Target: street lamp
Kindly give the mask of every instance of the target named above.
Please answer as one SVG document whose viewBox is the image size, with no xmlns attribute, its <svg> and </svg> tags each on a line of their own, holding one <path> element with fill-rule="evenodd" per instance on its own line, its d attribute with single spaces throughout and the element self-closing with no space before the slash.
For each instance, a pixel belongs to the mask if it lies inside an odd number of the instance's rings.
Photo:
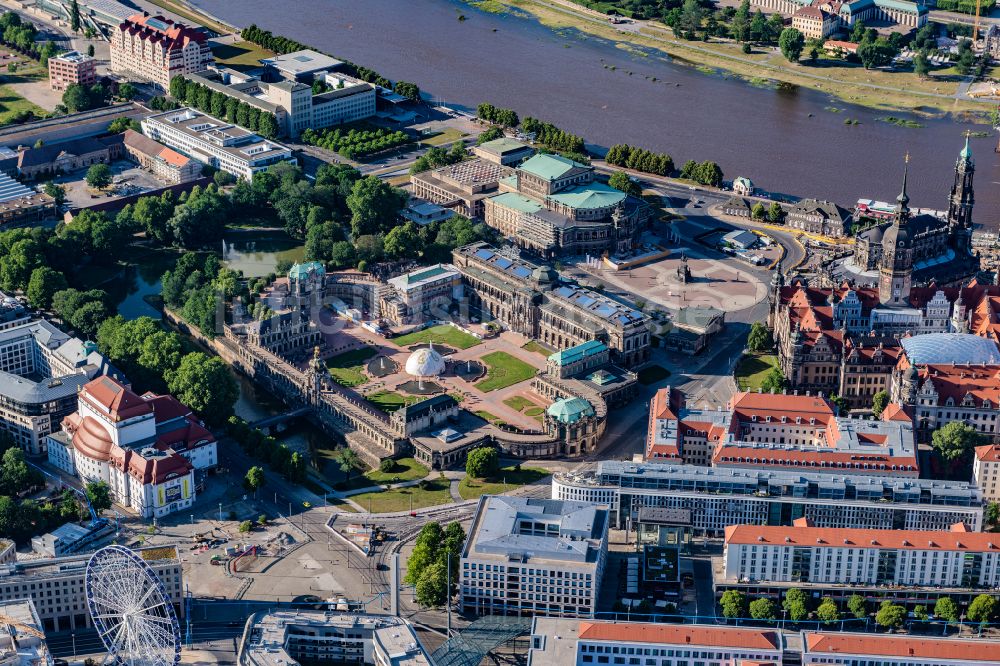
<svg viewBox="0 0 1000 666">
<path fill-rule="evenodd" d="M 222 505 L 221 501 L 218 505 L 219 511 L 219 522 L 222 522 Z"/>
</svg>

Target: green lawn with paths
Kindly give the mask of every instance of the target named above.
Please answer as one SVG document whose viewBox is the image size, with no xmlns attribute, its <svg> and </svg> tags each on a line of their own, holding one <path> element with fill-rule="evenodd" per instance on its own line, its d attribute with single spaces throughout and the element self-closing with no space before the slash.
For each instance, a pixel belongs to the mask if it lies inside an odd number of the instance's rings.
<svg viewBox="0 0 1000 666">
<path fill-rule="evenodd" d="M 383 513 L 404 511 L 451 503 L 450 484 L 449 479 L 435 479 L 426 483 L 424 488 L 416 486 L 362 494 L 351 496 L 351 500 L 361 506 L 365 511 L 369 510 L 374 513 Z"/>
<path fill-rule="evenodd" d="M 457 349 L 466 349 L 480 344 L 481 340 L 470 334 L 447 324 L 442 324 L 394 338 L 392 342 L 401 347 L 407 347 L 411 345 L 432 343 L 445 345 Z"/>
<path fill-rule="evenodd" d="M 739 391 L 755 391 L 760 388 L 765 377 L 772 368 L 779 367 L 777 356 L 769 354 L 753 355 L 743 357 L 737 366 L 735 372 L 735 378 Z"/>
<path fill-rule="evenodd" d="M 487 373 L 486 378 L 476 383 L 476 387 L 483 392 L 487 392 L 508 387 L 531 378 L 536 374 L 537 370 L 532 366 L 503 351 L 498 351 L 480 357 L 487 367 Z"/>
<path fill-rule="evenodd" d="M 494 477 L 486 479 L 475 479 L 467 477 L 463 478 L 459 485 L 459 493 L 463 499 L 474 499 L 486 494 L 500 494 L 520 486 L 535 482 L 549 475 L 549 472 L 543 469 L 525 467 L 518 470 L 514 465 L 502 468 Z"/>
<path fill-rule="evenodd" d="M 347 387 L 356 387 L 367 382 L 368 378 L 363 371 L 365 361 L 376 355 L 378 351 L 368 346 L 358 349 L 339 354 L 327 360 L 327 367 L 331 375 L 336 382 Z"/>
<path fill-rule="evenodd" d="M 393 391 L 378 391 L 365 396 L 366 400 L 385 412 L 390 413 L 409 405 L 414 404 L 424 399 L 423 396 L 404 395 Z"/>
</svg>

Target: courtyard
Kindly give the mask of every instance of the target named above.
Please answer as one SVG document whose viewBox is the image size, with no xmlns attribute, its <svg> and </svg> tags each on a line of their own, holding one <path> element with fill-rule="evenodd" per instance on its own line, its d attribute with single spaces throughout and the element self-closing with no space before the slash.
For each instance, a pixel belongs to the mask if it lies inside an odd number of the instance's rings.
<svg viewBox="0 0 1000 666">
<path fill-rule="evenodd" d="M 65 187 L 67 205 L 73 208 L 87 207 L 106 202 L 125 196 L 129 196 L 163 188 L 164 184 L 156 179 L 152 174 L 133 163 L 125 160 L 118 160 L 110 164 L 114 183 L 102 192 L 95 191 L 86 184 L 87 169 L 82 169 L 56 177 L 53 181 Z"/>
</svg>

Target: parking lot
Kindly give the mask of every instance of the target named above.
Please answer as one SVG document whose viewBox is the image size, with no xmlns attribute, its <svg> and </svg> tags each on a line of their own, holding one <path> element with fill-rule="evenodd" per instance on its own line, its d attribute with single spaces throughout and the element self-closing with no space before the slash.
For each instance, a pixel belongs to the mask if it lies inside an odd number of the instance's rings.
<svg viewBox="0 0 1000 666">
<path fill-rule="evenodd" d="M 150 173 L 130 161 L 120 160 L 112 163 L 113 184 L 103 193 L 98 193 L 88 186 L 86 182 L 87 169 L 78 170 L 58 177 L 54 181 L 66 188 L 66 203 L 72 207 L 88 207 L 126 196 L 139 194 L 164 187 L 164 183 L 160 182 Z"/>
</svg>

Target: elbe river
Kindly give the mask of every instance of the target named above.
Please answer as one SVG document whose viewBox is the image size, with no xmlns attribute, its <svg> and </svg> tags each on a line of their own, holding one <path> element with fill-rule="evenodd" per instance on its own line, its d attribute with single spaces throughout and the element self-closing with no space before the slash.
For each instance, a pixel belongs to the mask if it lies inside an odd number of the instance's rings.
<svg viewBox="0 0 1000 666">
<path fill-rule="evenodd" d="M 376 70 L 388 78 L 412 81 L 438 100 L 456 108 L 473 109 L 482 100 L 551 122 L 601 147 L 627 142 L 670 154 L 678 166 L 688 159 L 718 161 L 728 179 L 743 174 L 766 190 L 830 199 L 850 208 L 859 197 L 893 201 L 900 189 L 904 153 L 911 154 L 909 185 L 911 206 L 945 210 L 954 167 L 966 130 L 983 131 L 988 127 L 945 120 L 920 120 L 924 128 L 900 127 L 876 120 L 888 114 L 845 104 L 820 92 L 805 89 L 781 90 L 756 87 L 738 79 L 704 74 L 691 67 L 672 63 L 661 52 L 629 53 L 604 40 L 573 31 L 553 31 L 529 17 L 488 14 L 456 0 L 194 0 L 207 11 L 237 26 L 256 25 Z M 982 227 L 1000 228 L 1000 155 L 994 152 L 996 137 L 971 139 L 977 168 L 975 220 Z M 844 125 L 845 118 L 858 119 L 860 125 Z"/>
</svg>

